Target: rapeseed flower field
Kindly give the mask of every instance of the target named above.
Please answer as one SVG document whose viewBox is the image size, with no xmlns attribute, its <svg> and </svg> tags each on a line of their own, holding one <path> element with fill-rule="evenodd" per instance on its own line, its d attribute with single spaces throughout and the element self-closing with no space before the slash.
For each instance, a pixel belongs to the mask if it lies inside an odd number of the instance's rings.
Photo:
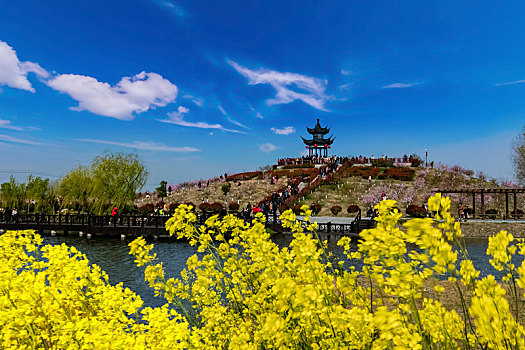
<svg viewBox="0 0 525 350">
<path fill-rule="evenodd" d="M 280 248 L 271 240 L 264 226 L 265 217 L 259 213 L 250 225 L 232 216 L 212 217 L 199 227 L 195 226 L 196 218 L 190 206 L 180 205 L 165 226 L 170 234 L 196 245 L 201 254 L 190 257 L 179 279 L 166 276 L 162 264 L 152 252 L 153 246 L 140 237 L 128 245 L 137 265 L 145 267 L 145 279 L 158 296 L 166 299 L 165 305 L 157 308 L 143 307 L 140 297 L 121 284 L 110 285 L 106 274 L 73 247 L 42 245 L 42 238 L 32 231 L 9 231 L 0 237 L 0 348 L 9 349 L 303 349 L 525 349 L 525 331 L 520 321 L 525 283 L 525 266 L 514 266 L 512 256 L 525 254 L 525 243 L 503 230 L 490 238 L 487 252 L 491 257 L 491 264 L 505 275 L 500 283 L 491 275 L 481 278 L 462 243 L 460 224 L 450 215 L 450 200 L 438 194 L 429 199 L 428 206 L 434 217 L 409 220 L 400 227 L 400 215 L 393 200 L 382 201 L 375 207 L 379 212 L 376 228 L 361 232 L 357 250 L 348 237 L 338 242 L 345 250 L 348 261 L 337 261 L 315 234 L 316 224 L 310 220 L 311 211 L 304 205 L 305 223 L 299 222 L 290 210 L 282 214 L 283 225 L 293 233 L 293 239 L 288 247 Z M 460 307 L 453 309 L 445 307 L 441 296 L 452 288 L 459 294 Z M 424 287 L 435 283 L 432 296 Z"/>
</svg>

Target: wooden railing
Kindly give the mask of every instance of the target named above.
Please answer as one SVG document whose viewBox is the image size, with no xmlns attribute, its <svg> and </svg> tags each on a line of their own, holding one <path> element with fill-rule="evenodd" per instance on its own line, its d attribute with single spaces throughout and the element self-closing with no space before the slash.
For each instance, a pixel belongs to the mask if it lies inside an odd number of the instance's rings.
<svg viewBox="0 0 525 350">
<path fill-rule="evenodd" d="M 0 225 L 4 224 L 10 227 L 34 225 L 40 229 L 51 229 L 55 228 L 74 231 L 75 229 L 80 230 L 84 228 L 95 230 L 99 228 L 109 229 L 114 228 L 132 228 L 164 229 L 166 222 L 171 216 L 151 215 L 119 215 L 115 216 L 105 215 L 77 214 L 40 214 L 36 213 L 28 214 L 18 214 L 15 216 L 6 216 L 5 213 L 0 213 Z M 347 224 L 325 223 L 319 223 L 317 231 L 322 233 L 345 234 L 357 233 L 364 228 L 369 228 L 376 222 L 373 220 L 362 220 L 360 211 L 353 221 Z M 266 221 L 267 225 L 281 226 L 281 221 L 276 213 L 269 213 Z M 200 225 L 204 224 L 206 220 L 214 214 L 208 213 L 197 213 L 197 224 Z M 237 217 L 241 218 L 241 213 L 235 213 Z"/>
</svg>

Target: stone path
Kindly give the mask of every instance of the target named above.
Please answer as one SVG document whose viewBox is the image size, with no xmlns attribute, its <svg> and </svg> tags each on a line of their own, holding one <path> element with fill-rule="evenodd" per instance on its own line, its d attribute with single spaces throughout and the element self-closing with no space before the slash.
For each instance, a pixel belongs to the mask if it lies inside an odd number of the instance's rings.
<svg viewBox="0 0 525 350">
<path fill-rule="evenodd" d="M 319 216 L 312 216 L 311 219 L 312 222 L 323 223 L 332 222 L 330 223 L 339 224 L 348 224 L 352 223 L 355 219 L 355 217 L 339 217 Z M 297 216 L 298 219 L 302 221 L 304 220 L 304 216 Z M 363 217 L 362 220 L 365 220 L 369 218 Z"/>
</svg>

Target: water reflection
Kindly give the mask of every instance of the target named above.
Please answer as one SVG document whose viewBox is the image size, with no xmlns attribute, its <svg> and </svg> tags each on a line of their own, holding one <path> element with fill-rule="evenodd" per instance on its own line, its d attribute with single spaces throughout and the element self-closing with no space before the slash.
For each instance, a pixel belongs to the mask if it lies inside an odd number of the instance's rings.
<svg viewBox="0 0 525 350">
<path fill-rule="evenodd" d="M 154 297 L 153 289 L 150 288 L 144 280 L 144 268 L 138 268 L 134 262 L 134 258 L 129 253 L 128 242 L 117 239 L 102 237 L 98 237 L 88 240 L 88 239 L 71 236 L 56 236 L 52 237 L 44 237 L 44 243 L 53 244 L 60 244 L 64 243 L 70 246 L 74 246 L 86 255 L 90 262 L 99 265 L 109 276 L 110 284 L 116 284 L 123 281 L 124 286 L 139 294 L 143 300 L 145 306 L 157 307 L 165 303 L 164 299 Z M 154 242 L 155 246 L 152 252 L 157 254 L 157 258 L 163 263 L 167 277 L 179 277 L 181 272 L 185 267 L 186 262 L 188 258 L 197 252 L 196 248 L 191 246 L 187 243 L 170 240 Z"/>
<path fill-rule="evenodd" d="M 75 247 L 84 253 L 91 262 L 97 264 L 108 273 L 111 284 L 116 284 L 120 282 L 141 296 L 145 306 L 157 307 L 164 304 L 164 299 L 154 297 L 153 291 L 144 280 L 144 268 L 135 267 L 134 259 L 129 253 L 128 242 L 113 238 L 97 237 L 90 240 L 73 236 L 57 236 L 53 237 L 44 237 L 44 243 L 53 244 L 66 244 Z M 181 272 L 185 267 L 186 262 L 189 257 L 197 253 L 197 249 L 184 242 L 177 242 L 172 240 L 160 241 L 155 242 L 155 247 L 153 251 L 164 265 L 167 277 L 179 277 Z M 495 275 L 498 279 L 502 276 L 501 272 L 495 270 L 489 263 L 489 258 L 486 254 L 488 240 L 467 240 L 466 245 L 471 259 L 476 269 L 481 270 L 481 275 L 485 276 L 489 274 Z M 327 247 L 335 257 L 345 260 L 342 247 L 337 246 L 335 242 L 330 242 Z M 291 241 L 291 235 L 277 235 L 273 239 L 281 247 L 288 246 Z M 523 260 L 523 256 L 516 255 L 514 263 L 518 267 Z"/>
</svg>

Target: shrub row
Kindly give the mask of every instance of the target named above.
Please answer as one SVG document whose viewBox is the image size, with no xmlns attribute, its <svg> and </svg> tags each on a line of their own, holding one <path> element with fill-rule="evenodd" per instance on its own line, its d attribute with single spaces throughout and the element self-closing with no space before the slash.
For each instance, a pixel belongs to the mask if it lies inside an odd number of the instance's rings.
<svg viewBox="0 0 525 350">
<path fill-rule="evenodd" d="M 384 172 L 380 173 L 381 168 L 375 167 L 356 167 L 350 166 L 344 168 L 343 176 L 348 177 L 354 176 L 355 177 L 361 177 L 364 179 L 368 179 L 370 175 L 370 177 L 378 179 L 385 179 L 389 178 L 397 180 L 410 181 L 414 179 L 415 173 L 415 169 L 411 168 L 398 168 L 394 167 L 385 169 Z"/>
<path fill-rule="evenodd" d="M 243 181 L 253 179 L 255 178 L 262 179 L 262 171 L 254 171 L 252 172 L 245 172 L 232 175 L 228 176 L 225 181 Z"/>
<path fill-rule="evenodd" d="M 204 202 L 200 204 L 199 204 L 198 208 L 203 212 L 208 213 L 217 213 L 221 211 L 225 207 L 219 202 L 214 202 L 212 203 Z"/>
<path fill-rule="evenodd" d="M 281 177 L 285 176 L 289 178 L 295 178 L 297 177 L 302 178 L 303 173 L 307 178 L 311 180 L 317 176 L 319 172 L 319 170 L 315 168 L 308 168 L 289 169 L 285 169 L 273 170 L 271 173 L 272 176 L 276 176 Z"/>
<path fill-rule="evenodd" d="M 369 175 L 373 178 L 375 178 L 378 174 L 380 170 L 379 168 L 375 167 L 358 167 L 348 166 L 344 171 L 343 176 L 346 177 L 361 177 L 364 179 L 368 179 Z"/>
<path fill-rule="evenodd" d="M 408 181 L 412 181 L 415 175 L 415 169 L 411 168 L 388 168 L 382 173 L 377 176 L 378 179 L 384 179 L 389 178 L 397 180 Z"/>
<path fill-rule="evenodd" d="M 420 206 L 413 205 L 409 205 L 406 210 L 406 214 L 412 217 L 418 217 L 422 218 L 427 216 L 428 212 L 424 207 Z"/>
</svg>

